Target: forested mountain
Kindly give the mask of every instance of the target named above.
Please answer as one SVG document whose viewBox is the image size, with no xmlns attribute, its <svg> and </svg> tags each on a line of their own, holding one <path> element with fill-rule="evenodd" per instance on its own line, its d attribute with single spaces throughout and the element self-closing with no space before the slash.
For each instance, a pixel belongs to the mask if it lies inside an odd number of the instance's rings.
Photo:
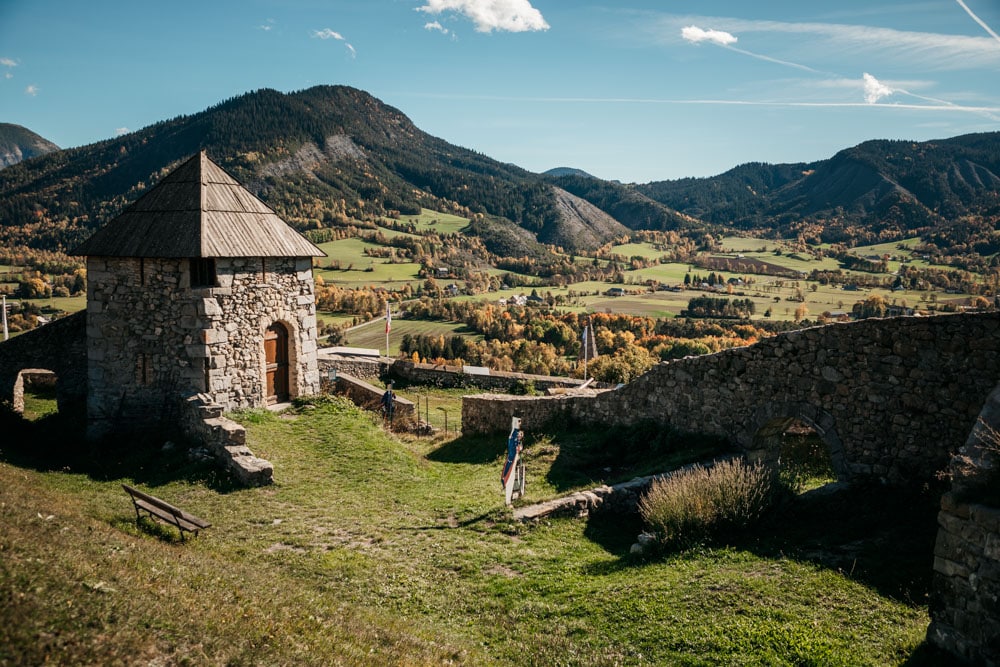
<svg viewBox="0 0 1000 667">
<path fill-rule="evenodd" d="M 785 236 L 798 234 L 827 242 L 869 242 L 918 235 L 952 254 L 967 252 L 990 254 L 1000 251 L 1000 242 L 994 228 L 1000 223 L 1000 133 L 984 133 L 926 142 L 872 140 L 838 153 L 831 159 L 810 164 L 776 165 L 746 164 L 712 178 L 657 182 L 636 186 L 639 191 L 668 206 L 701 219 L 745 229 L 766 230 Z"/>
<path fill-rule="evenodd" d="M 0 123 L 0 169 L 20 162 L 24 160 L 51 152 L 59 150 L 58 146 L 35 133 L 19 125 L 7 123 Z"/>
<path fill-rule="evenodd" d="M 870 141 L 838 153 L 830 159 L 807 164 L 744 164 L 716 177 L 631 185 L 599 179 L 579 170 L 559 167 L 540 176 L 423 133 L 402 113 L 358 89 L 341 86 L 322 86 L 290 94 L 265 89 L 233 98 L 197 114 L 167 120 L 125 136 L 74 149 L 53 152 L 0 170 L 0 245 L 63 251 L 74 247 L 178 163 L 202 149 L 300 230 L 346 225 L 387 215 L 417 213 L 421 207 L 459 213 L 474 220 L 469 232 L 481 235 L 487 247 L 500 256 L 543 256 L 545 243 L 576 251 L 596 248 L 633 230 L 675 231 L 692 235 L 729 229 L 851 244 L 921 235 L 929 250 L 940 249 L 947 255 L 989 255 L 1000 250 L 1000 133 L 977 134 L 930 142 Z"/>
<path fill-rule="evenodd" d="M 549 181 L 561 188 L 588 201 L 613 217 L 631 230 L 683 230 L 704 226 L 701 222 L 689 215 L 683 214 L 645 195 L 635 186 L 601 180 L 588 175 L 562 173 L 557 170 L 545 172 L 549 177 Z"/>
<path fill-rule="evenodd" d="M 422 207 L 460 212 L 473 218 L 490 217 L 496 239 L 518 226 L 537 240 L 573 249 L 599 246 L 624 229 L 602 213 L 591 221 L 579 206 L 568 219 L 554 188 L 537 175 L 433 137 L 416 128 L 406 116 L 359 89 L 323 86 L 291 94 L 262 89 L 227 101 L 198 114 L 168 120 L 119 138 L 56 153 L 0 171 L 0 243 L 48 249 L 71 249 L 182 160 L 201 148 L 299 229 L 310 229 L 399 212 L 416 213 Z M 522 246 L 528 240 L 521 236 L 512 244 Z"/>
</svg>

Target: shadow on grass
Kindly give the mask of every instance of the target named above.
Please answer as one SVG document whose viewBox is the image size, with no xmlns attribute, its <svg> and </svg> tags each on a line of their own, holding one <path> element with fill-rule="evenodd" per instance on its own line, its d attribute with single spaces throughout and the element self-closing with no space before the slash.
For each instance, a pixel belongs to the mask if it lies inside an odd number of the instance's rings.
<svg viewBox="0 0 1000 667">
<path fill-rule="evenodd" d="M 912 605 L 926 605 L 929 599 L 933 569 L 933 551 L 938 530 L 937 523 L 941 489 L 912 489 L 872 484 L 855 484 L 835 494 L 800 497 L 788 507 L 780 509 L 748 536 L 735 545 L 769 557 L 786 557 L 809 562 L 837 571 L 878 591 L 881 595 Z"/>
<path fill-rule="evenodd" d="M 441 463 L 462 463 L 479 465 L 494 462 L 506 453 L 506 435 L 465 435 L 445 443 L 426 455 L 429 460 Z"/>
<path fill-rule="evenodd" d="M 0 459 L 15 466 L 42 471 L 59 471 L 84 474 L 97 481 L 133 480 L 150 488 L 181 480 L 204 485 L 220 493 L 226 493 L 241 488 L 232 477 L 218 467 L 214 461 L 189 456 L 189 448 L 181 444 L 164 450 L 164 439 L 148 437 L 109 438 L 100 442 L 88 442 L 85 437 L 85 421 L 79 415 L 52 414 L 33 421 L 27 420 L 7 409 L 0 412 L 0 433 L 4 433 L 4 441 L 0 451 Z"/>
<path fill-rule="evenodd" d="M 555 455 L 547 474 L 547 481 L 559 491 L 599 484 L 612 484 L 629 480 L 635 477 L 663 473 L 694 462 L 713 458 L 731 450 L 729 443 L 721 437 L 686 433 L 652 422 L 643 422 L 636 425 L 566 430 L 549 436 Z M 526 457 L 529 461 L 532 453 L 529 449 Z"/>
<path fill-rule="evenodd" d="M 797 497 L 775 511 L 753 529 L 738 535 L 732 535 L 699 548 L 726 547 L 750 552 L 768 559 L 791 559 L 833 570 L 876 591 L 883 596 L 912 606 L 928 604 L 933 571 L 933 551 L 936 538 L 940 489 L 915 490 L 871 484 L 857 484 L 834 494 Z M 590 520 L 585 535 L 619 558 L 617 562 L 596 564 L 594 574 L 605 574 L 632 567 L 640 567 L 652 558 L 630 556 L 629 549 L 644 526 L 636 513 L 629 518 L 598 516 Z"/>
<path fill-rule="evenodd" d="M 108 521 L 111 526 L 125 533 L 141 533 L 169 544 L 183 544 L 189 539 L 181 535 L 178 529 L 156 521 L 146 516 L 142 516 L 137 520 L 133 516 L 129 518 L 119 517 Z"/>
</svg>

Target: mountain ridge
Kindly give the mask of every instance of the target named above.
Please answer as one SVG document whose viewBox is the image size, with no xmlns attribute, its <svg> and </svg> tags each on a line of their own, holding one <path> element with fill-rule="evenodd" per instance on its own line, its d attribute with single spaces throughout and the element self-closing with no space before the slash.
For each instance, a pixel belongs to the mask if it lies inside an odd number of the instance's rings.
<svg viewBox="0 0 1000 667">
<path fill-rule="evenodd" d="M 9 123 L 0 123 L 0 169 L 16 164 L 24 160 L 39 156 L 51 152 L 61 150 L 57 145 L 34 132 L 20 125 Z"/>
<path fill-rule="evenodd" d="M 487 248 L 504 256 L 513 251 L 541 257 L 549 245 L 572 252 L 592 250 L 634 231 L 655 230 L 700 236 L 735 231 L 851 245 L 918 236 L 949 254 L 992 255 L 1000 250 L 1000 132 L 975 134 L 925 142 L 872 140 L 844 149 L 825 161 L 787 164 L 745 163 L 716 176 L 630 184 L 602 180 L 575 168 L 558 168 L 539 175 L 429 135 L 416 127 L 405 114 L 360 90 L 345 86 L 319 86 L 289 94 L 265 88 L 225 100 L 198 113 L 169 119 L 124 136 L 81 147 L 54 151 L 0 170 L 0 244 L 61 251 L 77 245 L 180 162 L 202 149 L 300 231 L 372 222 L 381 217 L 414 214 L 422 208 L 459 213 L 473 220 L 470 230 L 483 232 Z"/>
</svg>

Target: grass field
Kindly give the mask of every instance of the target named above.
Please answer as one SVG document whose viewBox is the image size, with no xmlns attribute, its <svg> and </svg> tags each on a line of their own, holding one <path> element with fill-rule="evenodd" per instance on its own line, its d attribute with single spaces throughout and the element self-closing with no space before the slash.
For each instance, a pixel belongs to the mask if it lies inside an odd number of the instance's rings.
<svg viewBox="0 0 1000 667">
<path fill-rule="evenodd" d="M 159 441 L 137 442 L 101 453 L 62 436 L 45 450 L 43 433 L 17 434 L 0 452 L 0 661 L 7 664 L 634 665 L 687 664 L 847 665 L 936 664 L 923 643 L 936 507 L 927 498 L 894 497 L 880 487 L 818 503 L 796 503 L 753 535 L 649 561 L 627 555 L 640 526 L 633 521 L 555 519 L 533 527 L 515 526 L 501 505 L 498 478 L 505 437 L 415 439 L 386 436 L 368 415 L 337 401 L 295 414 L 246 413 L 249 447 L 275 464 L 275 485 L 257 489 L 234 489 L 211 469 L 160 448 Z M 591 480 L 574 472 L 573 448 L 588 438 L 606 449 L 635 446 L 623 433 L 528 434 L 528 501 L 560 495 Z M 174 531 L 143 522 L 138 529 L 131 504 L 118 484 L 133 484 L 212 522 L 212 528 L 181 544 Z M 14 448 L 31 437 L 32 447 Z"/>
<path fill-rule="evenodd" d="M 469 219 L 451 214 L 434 211 L 424 208 L 419 216 L 401 216 L 399 221 L 403 223 L 414 223 L 418 233 L 432 232 L 442 235 L 462 232 L 469 224 Z"/>
<path fill-rule="evenodd" d="M 402 338 L 405 334 L 415 335 L 450 335 L 459 334 L 477 340 L 481 340 L 482 336 L 469 330 L 463 323 L 400 319 L 394 317 L 389 338 L 389 350 L 390 356 L 397 356 Z M 383 354 L 385 350 L 385 326 L 384 319 L 377 319 L 345 333 L 346 341 L 340 344 L 356 347 L 379 349 Z"/>
</svg>

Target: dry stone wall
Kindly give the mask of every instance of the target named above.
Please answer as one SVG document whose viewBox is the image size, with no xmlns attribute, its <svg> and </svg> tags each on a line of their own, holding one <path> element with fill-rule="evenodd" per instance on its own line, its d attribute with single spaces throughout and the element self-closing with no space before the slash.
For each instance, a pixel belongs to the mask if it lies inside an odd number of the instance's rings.
<svg viewBox="0 0 1000 667">
<path fill-rule="evenodd" d="M 87 373 L 86 354 L 86 313 L 78 313 L 60 319 L 5 341 L 0 341 L 0 401 L 9 401 L 15 409 L 23 409 L 23 392 L 24 382 L 22 372 L 32 369 L 50 370 L 56 374 L 56 394 L 58 409 L 62 412 L 72 411 L 83 404 L 86 394 Z"/>
<path fill-rule="evenodd" d="M 485 369 L 487 373 L 467 373 L 462 366 L 455 366 L 420 363 L 404 360 L 395 360 L 389 368 L 389 373 L 394 378 L 411 384 L 430 385 L 449 388 L 458 387 L 470 387 L 489 390 L 499 390 L 510 391 L 515 385 L 531 383 L 538 390 L 561 387 L 568 388 L 577 387 L 583 384 L 583 380 L 573 378 L 500 371 Z"/>
<path fill-rule="evenodd" d="M 289 332 L 290 391 L 293 396 L 319 392 L 319 376 L 316 361 L 316 325 L 311 266 L 309 258 L 220 258 L 216 260 L 217 282 L 215 287 L 191 288 L 188 259 L 89 257 L 88 264 L 87 352 L 89 373 L 88 412 L 89 434 L 96 438 L 116 428 L 149 428 L 176 419 L 176 398 L 195 392 L 205 393 L 211 401 L 229 409 L 260 406 L 264 404 L 265 382 L 264 335 L 268 326 L 279 321 Z"/>
<path fill-rule="evenodd" d="M 934 573 L 930 625 L 926 634 L 929 642 L 971 663 L 989 665 L 1000 665 L 1000 507 L 1000 443 L 996 440 L 1000 429 L 1000 386 L 990 395 L 970 436 L 951 461 L 952 491 L 943 497 L 938 519 L 939 530 L 934 553 Z"/>
<path fill-rule="evenodd" d="M 525 430 L 540 430 L 557 425 L 624 425 L 650 420 L 682 430 L 723 436 L 760 457 L 777 456 L 760 435 L 778 420 L 797 418 L 814 427 L 830 448 L 835 467 L 843 478 L 868 475 L 896 483 L 927 480 L 947 467 L 950 456 L 965 440 L 985 400 L 1000 376 L 1000 313 L 946 315 L 929 318 L 900 318 L 828 325 L 775 336 L 748 347 L 663 363 L 623 388 L 591 396 L 527 398 L 483 396 L 463 397 L 463 433 L 506 432 L 512 415 L 522 417 Z"/>
</svg>

